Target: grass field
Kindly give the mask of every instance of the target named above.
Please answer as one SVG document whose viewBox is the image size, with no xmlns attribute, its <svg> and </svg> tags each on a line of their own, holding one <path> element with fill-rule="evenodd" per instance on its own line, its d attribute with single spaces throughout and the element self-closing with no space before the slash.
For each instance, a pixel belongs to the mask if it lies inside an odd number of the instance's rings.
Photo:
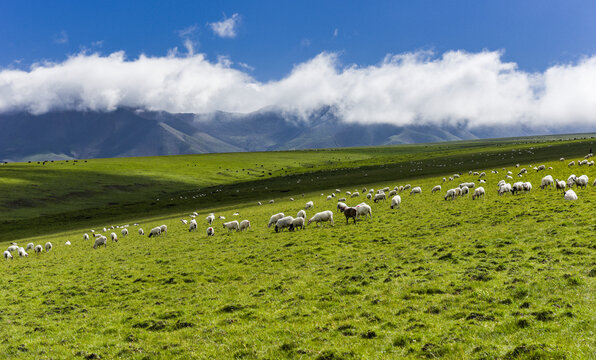
<svg viewBox="0 0 596 360">
<path fill-rule="evenodd" d="M 168 190 L 191 199 L 151 201 L 158 210 L 141 214 L 145 200 L 138 200 L 130 214 L 116 212 L 111 222 L 75 217 L 72 227 L 63 226 L 69 219 L 56 222 L 51 234 L 18 240 L 19 245 L 54 243 L 52 252 L 2 262 L 0 313 L 0 358 L 63 359 L 161 358 L 322 359 L 439 358 L 458 359 L 596 359 L 596 211 L 595 167 L 567 167 L 567 162 L 586 153 L 593 140 L 538 142 L 534 140 L 426 145 L 408 147 L 336 150 L 329 155 L 322 151 L 287 153 L 245 154 L 219 169 L 226 155 L 213 155 L 210 172 L 189 170 L 180 165 L 202 157 L 88 160 L 89 177 L 85 179 L 83 166 L 70 174 L 64 162 L 47 171 L 58 175 L 44 186 L 55 193 L 77 191 L 97 176 L 97 183 L 88 184 L 90 189 L 119 181 L 115 174 L 139 178 L 141 196 L 155 196 L 150 188 L 161 178 Z M 266 227 L 269 216 L 280 211 L 293 216 L 311 199 L 316 208 L 307 212 L 308 218 L 318 211 L 335 209 L 336 200 L 324 200 L 338 186 L 343 192 L 408 184 L 424 189 L 419 197 L 403 192 L 401 209 L 389 210 L 389 202 L 371 203 L 374 218 L 347 225 L 341 213 L 335 212 L 335 225 L 310 226 L 301 231 L 276 233 Z M 539 189 L 540 179 L 547 173 L 564 180 L 572 173 L 591 177 L 588 189 L 576 189 L 579 201 L 564 202 L 561 191 Z M 486 198 L 472 201 L 470 196 L 445 202 L 444 191 L 464 181 L 478 181 L 467 169 L 487 170 Z M 87 229 L 129 223 L 131 235 L 96 251 L 82 236 Z M 533 190 L 526 194 L 497 196 L 496 183 L 507 175 L 502 166 L 516 173 L 515 162 L 530 170 L 521 180 L 533 182 Z M 215 237 L 207 238 L 204 217 L 212 211 L 229 219 L 250 219 L 253 229 L 243 233 L 226 233 L 217 219 Z M 36 207 L 8 209 L 2 246 L 28 232 L 11 230 L 14 224 L 33 218 Z M 212 172 L 233 173 L 250 161 L 268 166 L 265 178 L 249 182 L 251 175 L 226 176 Z M 3 185 L 22 192 L 23 182 L 36 183 L 34 171 L 21 176 L 3 176 Z M 105 199 L 98 194 L 95 201 L 134 202 L 135 191 L 108 190 Z M 168 224 L 168 236 L 152 238 L 137 236 L 135 222 L 147 231 L 154 226 Z M 190 233 L 180 220 L 196 209 L 199 231 Z M 167 176 L 157 171 L 144 178 L 142 161 L 170 169 Z M 40 211 L 62 216 L 73 209 L 47 205 Z M 444 183 L 441 178 L 457 172 L 464 173 L 457 181 Z M 9 164 L 13 175 L 33 164 Z M 550 165 L 554 169 L 536 173 L 529 165 Z M 72 205 L 94 214 L 80 198 Z M 276 203 L 256 206 L 256 199 L 267 200 L 274 197 Z M 440 183 L 442 192 L 430 194 L 431 187 Z M 347 200 L 350 206 L 365 200 L 361 197 Z M 190 200 L 204 189 L 210 195 Z M 45 204 L 41 195 L 29 199 Z M 559 156 L 576 156 L 560 163 Z M 298 165 L 311 163 L 311 172 Z"/>
</svg>

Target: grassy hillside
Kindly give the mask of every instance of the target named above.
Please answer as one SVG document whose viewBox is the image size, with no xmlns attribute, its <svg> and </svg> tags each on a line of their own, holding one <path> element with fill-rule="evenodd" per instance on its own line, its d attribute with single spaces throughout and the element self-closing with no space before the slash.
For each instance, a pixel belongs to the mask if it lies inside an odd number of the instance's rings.
<svg viewBox="0 0 596 360">
<path fill-rule="evenodd" d="M 405 179 L 467 170 L 475 168 L 506 165 L 514 161 L 542 161 L 584 155 L 593 145 L 592 133 L 579 136 L 555 136 L 378 147 L 277 152 L 194 155 L 66 161 L 21 163 L 11 163 L 0 166 L 0 212 L 0 238 L 7 240 L 84 226 L 92 226 L 96 223 L 186 211 L 197 208 L 268 199 L 289 194 L 299 194 L 334 183 L 338 186 L 356 185 L 365 182 Z"/>
<path fill-rule="evenodd" d="M 0 277 L 1 358 L 10 358 L 253 359 L 305 358 L 312 359 L 446 358 L 451 359 L 586 359 L 595 357 L 596 305 L 595 188 L 577 189 L 579 201 L 564 202 L 561 191 L 539 189 L 540 178 L 547 173 L 565 180 L 571 173 L 589 175 L 591 184 L 596 176 L 596 167 L 567 168 L 566 162 L 521 161 L 584 149 L 586 143 L 549 144 L 543 153 L 537 145 L 505 145 L 494 154 L 470 144 L 440 155 L 422 147 L 398 156 L 396 148 L 369 149 L 369 159 L 357 158 L 364 150 L 350 149 L 324 156 L 314 151 L 300 160 L 323 168 L 335 166 L 317 158 L 333 159 L 333 155 L 355 156 L 345 163 L 373 162 L 376 166 L 350 170 L 358 178 L 347 180 L 341 170 L 306 177 L 310 191 L 288 191 L 281 198 L 277 191 L 303 184 L 270 180 L 275 188 L 265 199 L 276 198 L 275 204 L 259 206 L 239 200 L 213 201 L 198 210 L 199 231 L 190 233 L 179 219 L 188 217 L 188 211 L 165 217 L 124 216 L 117 222 L 95 223 L 94 228 L 129 223 L 131 235 L 96 251 L 91 248 L 93 242 L 81 240 L 88 228 L 20 240 L 18 244 L 54 242 L 52 252 L 2 262 L 4 276 Z M 304 231 L 275 233 L 266 226 L 270 215 L 281 211 L 293 216 L 311 199 L 316 207 L 307 214 L 335 208 L 336 201 L 324 200 L 336 187 L 350 191 L 406 184 L 404 176 L 411 185 L 423 187 L 422 196 L 411 196 L 403 191 L 401 209 L 389 210 L 389 202 L 371 203 L 374 218 L 347 225 L 342 214 L 335 212 L 335 225 L 308 226 Z M 459 181 L 442 183 L 442 177 L 453 173 L 456 167 L 488 171 L 498 166 L 499 174 L 487 173 L 486 198 L 473 202 L 469 196 L 446 202 L 444 192 L 461 181 L 479 181 L 465 172 Z M 531 171 L 520 180 L 531 181 L 534 189 L 526 194 L 497 196 L 496 183 L 507 175 L 502 166 L 515 173 L 515 162 Z M 229 219 L 250 219 L 253 229 L 243 233 L 226 233 L 217 219 L 215 237 L 206 238 L 204 217 L 212 211 Z M 207 185 L 207 174 L 194 177 L 192 171 L 184 168 L 169 172 L 181 184 Z M 277 166 L 266 168 L 277 174 L 288 169 L 294 159 L 283 159 L 284 153 L 253 155 L 256 164 L 265 164 L 264 155 L 272 156 Z M 146 231 L 155 225 L 168 224 L 168 235 L 153 239 L 137 235 L 136 220 Z M 407 165 L 399 160 L 382 167 L 378 164 L 393 157 L 420 159 Z M 129 165 L 109 169 L 109 174 L 140 171 Z M 97 160 L 94 174 L 107 172 L 98 163 L 115 164 L 117 160 Z M 529 167 L 543 163 L 554 168 L 538 174 Z M 395 180 L 368 181 L 395 173 Z M 442 184 L 442 192 L 430 194 L 431 186 Z M 167 157 L 158 165 L 175 168 Z M 224 170 L 247 165 L 226 163 Z M 366 199 L 347 199 L 352 206 Z M 481 166 L 486 158 L 490 166 Z"/>
</svg>

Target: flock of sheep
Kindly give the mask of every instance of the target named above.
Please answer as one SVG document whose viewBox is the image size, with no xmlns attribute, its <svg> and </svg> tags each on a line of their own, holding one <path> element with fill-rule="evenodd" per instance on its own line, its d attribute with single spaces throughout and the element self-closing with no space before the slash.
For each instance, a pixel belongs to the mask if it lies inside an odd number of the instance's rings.
<svg viewBox="0 0 596 360">
<path fill-rule="evenodd" d="M 295 231 L 313 223 L 319 224 L 327 222 L 334 226 L 333 211 L 329 210 L 318 212 L 307 221 L 306 211 L 315 207 L 313 201 L 308 201 L 303 209 L 297 212 L 296 217 L 288 216 L 281 212 L 275 214 L 270 217 L 267 227 L 273 227 L 276 233 L 284 230 Z M 579 199 L 573 187 L 585 189 L 589 184 L 589 177 L 585 175 L 577 176 L 573 174 L 568 177 L 567 181 L 555 179 L 550 175 L 544 176 L 541 180 L 540 189 L 554 188 L 563 191 L 564 199 L 573 201 Z M 407 184 L 402 186 L 395 186 L 392 190 L 388 187 L 378 190 L 362 188 L 362 194 L 366 194 L 366 198 L 375 202 L 384 201 L 391 197 L 390 209 L 395 209 L 400 207 L 402 200 L 399 194 L 410 189 L 409 195 L 414 196 L 422 193 L 422 187 Z M 352 207 L 346 205 L 346 198 L 360 197 L 360 192 L 356 189 L 354 192 L 346 191 L 345 197 L 338 198 L 336 210 L 345 216 L 347 225 L 352 218 L 354 225 L 361 216 L 372 219 L 372 208 L 364 202 Z M 472 200 L 478 199 L 485 196 L 486 192 L 483 186 L 476 187 L 476 182 L 462 182 L 458 186 L 448 189 L 443 199 L 452 201 L 459 197 L 464 197 L 472 191 Z M 508 194 L 515 194 L 532 191 L 532 183 L 519 181 L 512 184 L 506 180 L 512 180 L 514 175 L 512 171 L 507 171 L 505 178 L 497 183 L 497 194 L 501 196 Z M 33 249 L 38 255 L 43 251 L 42 246 L 30 243 L 24 248 L 12 243 L 4 253 L 5 259 L 13 259 L 12 252 L 17 252 L 20 257 L 28 257 L 27 250 Z M 222 223 L 223 230 L 240 232 L 251 229 L 251 224 L 249 220 L 235 220 Z M 89 231 L 95 239 L 93 246 L 94 250 L 102 246 L 107 247 L 108 237 L 92 229 Z M 196 218 L 199 214 L 195 212 L 189 215 L 190 220 L 181 219 L 182 224 L 188 225 L 189 233 L 198 229 Z M 148 234 L 149 238 L 167 234 L 167 225 L 161 225 L 151 229 Z M 216 233 L 212 226 L 216 219 L 215 215 L 211 212 L 205 219 L 208 224 L 206 231 L 207 236 L 212 236 Z M 122 237 L 127 237 L 129 225 L 103 227 L 103 233 L 107 233 L 111 230 L 119 229 Z M 469 175 L 477 177 L 480 184 L 486 184 L 486 173 L 469 171 Z M 587 160 L 594 155 L 590 153 L 582 160 L 577 161 L 578 166 L 592 166 L 595 162 Z M 461 174 L 454 174 L 448 178 L 442 178 L 444 184 L 461 177 Z M 330 201 L 342 192 L 339 188 L 325 198 Z M 533 167 L 536 172 L 551 170 L 544 165 Z M 113 230 L 109 235 L 112 242 L 118 242 L 118 235 Z M 442 185 L 437 185 L 431 188 L 431 194 L 442 191 Z M 526 168 L 522 168 L 516 175 L 520 178 L 528 172 Z M 49 252 L 52 248 L 52 244 L 48 241 L 45 245 L 45 251 Z M 145 236 L 144 230 L 139 226 L 138 235 Z M 89 240 L 89 235 L 85 233 L 82 240 Z M 575 166 L 576 161 L 568 163 L 568 167 Z M 498 174 L 499 170 L 492 170 L 492 174 Z M 219 216 L 218 220 L 225 220 L 225 216 Z M 70 241 L 66 241 L 65 245 L 70 245 Z M 516 169 L 521 166 L 516 163 Z M 274 200 L 268 202 L 273 205 Z M 596 181 L 591 185 L 596 186 Z M 238 216 L 237 211 L 233 216 Z M 560 161 L 566 160 L 562 157 Z"/>
</svg>

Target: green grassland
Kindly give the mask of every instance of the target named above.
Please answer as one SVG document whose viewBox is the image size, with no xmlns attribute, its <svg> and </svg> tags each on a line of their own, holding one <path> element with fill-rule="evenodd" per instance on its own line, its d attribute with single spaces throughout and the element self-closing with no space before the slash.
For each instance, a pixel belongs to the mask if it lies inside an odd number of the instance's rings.
<svg viewBox="0 0 596 360">
<path fill-rule="evenodd" d="M 17 238 L 19 245 L 54 243 L 52 252 L 2 262 L 0 309 L 0 358 L 51 359 L 189 359 L 280 359 L 284 358 L 323 359 L 445 358 L 450 359 L 596 359 L 596 188 L 591 185 L 596 177 L 596 167 L 567 167 L 567 163 L 584 155 L 594 140 L 516 139 L 500 141 L 321 151 L 98 160 L 48 165 L 8 164 L 13 176 L 3 176 L 2 185 L 14 190 L 13 201 L 30 185 L 58 194 L 111 185 L 149 184 L 130 191 L 107 189 L 91 198 L 98 204 L 118 202 L 111 217 L 77 197 L 69 202 L 75 209 L 46 204 L 42 192 L 29 195 L 33 208 L 7 208 L 2 246 Z M 306 217 L 323 210 L 335 210 L 336 200 L 324 200 L 337 187 L 341 192 L 408 184 L 424 189 L 418 197 L 403 191 L 401 208 L 389 210 L 389 202 L 371 203 L 374 218 L 347 225 L 342 214 L 335 211 L 335 226 L 313 225 L 295 232 L 276 233 L 266 226 L 270 215 L 281 211 L 294 217 L 309 199 L 316 204 Z M 590 176 L 590 186 L 577 190 L 579 201 L 565 202 L 561 191 L 539 189 L 541 177 L 547 174 L 565 180 L 571 173 Z M 446 190 L 464 181 L 479 181 L 466 170 L 487 171 L 486 198 L 473 201 L 470 196 L 447 202 L 442 198 Z M 97 250 L 81 238 L 84 231 L 129 223 L 130 235 Z M 517 174 L 516 162 L 530 171 L 520 179 L 534 184 L 531 193 L 498 196 L 496 183 L 507 175 L 503 167 Z M 211 211 L 230 219 L 250 219 L 253 229 L 240 233 L 226 233 L 218 219 L 215 223 L 216 236 L 207 238 L 204 217 Z M 44 236 L 31 229 L 23 232 L 12 227 L 35 218 L 35 210 L 62 218 Z M 136 222 L 145 230 L 167 223 L 169 234 L 155 238 L 138 235 Z M 179 221 L 193 211 L 198 211 L 199 231 L 191 232 Z M 244 171 L 250 165 L 264 165 L 265 177 L 257 179 Z M 462 171 L 462 178 L 443 184 L 442 177 Z M 79 210 L 101 219 L 66 217 Z M 529 167 L 541 164 L 554 167 L 538 174 Z M 257 206 L 255 201 L 273 199 L 276 203 Z M 351 206 L 365 200 L 363 196 L 346 201 Z M 430 194 L 431 187 L 440 183 L 442 192 Z M 203 161 L 201 171 L 190 164 Z M 23 233 L 37 236 L 20 239 Z"/>
<path fill-rule="evenodd" d="M 527 162 L 582 156 L 592 148 L 596 134 L 499 139 L 396 146 L 274 152 L 191 155 L 47 162 L 13 163 L 0 166 L 0 242 L 39 234 L 94 225 L 99 222 L 109 222 L 190 211 L 198 207 L 209 207 L 227 204 L 232 206 L 244 202 L 269 199 L 291 193 L 302 193 L 325 187 L 329 184 L 336 186 L 355 186 L 360 184 L 445 174 L 473 169 L 510 165 L 512 161 Z M 33 222 L 37 223 L 35 227 L 28 226 Z"/>
</svg>

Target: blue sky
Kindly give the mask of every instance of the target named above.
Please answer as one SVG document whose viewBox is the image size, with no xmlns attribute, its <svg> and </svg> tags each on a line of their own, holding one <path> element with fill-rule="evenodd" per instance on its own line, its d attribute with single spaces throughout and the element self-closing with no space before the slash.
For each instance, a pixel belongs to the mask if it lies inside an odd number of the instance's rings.
<svg viewBox="0 0 596 360">
<path fill-rule="evenodd" d="M 323 107 L 332 109 L 342 121 L 363 123 L 420 124 L 466 124 L 471 127 L 491 125 L 559 126 L 566 124 L 596 126 L 596 1 L 476 1 L 183 1 L 4 1 L 0 2 L 0 112 L 25 111 L 37 114 L 62 109 L 110 111 L 120 107 L 207 114 L 216 111 L 247 113 L 273 108 L 306 119 Z"/>
<path fill-rule="evenodd" d="M 195 53 L 205 53 L 210 60 L 226 55 L 236 63 L 244 63 L 253 68 L 250 72 L 257 80 L 266 81 L 283 77 L 297 64 L 312 58 L 323 51 L 339 53 L 342 64 L 365 65 L 379 63 L 385 55 L 422 50 L 431 50 L 439 54 L 451 50 L 481 51 L 485 49 L 504 51 L 503 60 L 516 62 L 521 69 L 532 72 L 541 71 L 554 64 L 571 62 L 596 53 L 596 2 L 591 1 L 257 1 L 3 1 L 0 5 L 0 67 L 28 67 L 31 63 L 45 60 L 62 61 L 69 55 L 85 50 L 105 54 L 124 49 L 129 59 L 144 53 L 151 56 L 162 56 L 175 46 L 184 51 L 181 29 L 195 29 L 186 37 L 193 41 Z M 213 33 L 208 24 L 235 15 L 239 18 L 234 38 L 222 38 Z"/>
</svg>

